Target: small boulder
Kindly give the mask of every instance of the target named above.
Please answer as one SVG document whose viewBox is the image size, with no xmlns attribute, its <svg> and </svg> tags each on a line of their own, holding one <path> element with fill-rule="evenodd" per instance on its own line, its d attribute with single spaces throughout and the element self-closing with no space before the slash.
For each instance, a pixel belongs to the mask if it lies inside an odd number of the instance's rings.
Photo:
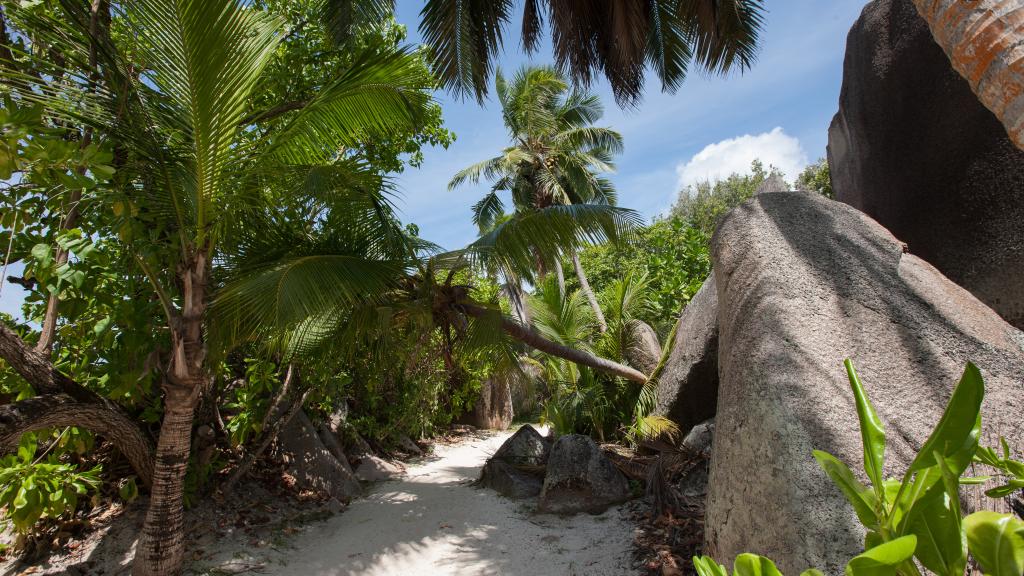
<svg viewBox="0 0 1024 576">
<path fill-rule="evenodd" d="M 712 445 L 715 426 L 715 422 L 713 418 L 693 427 L 683 440 L 682 445 L 693 452 L 701 454 L 705 456 L 710 456 L 712 449 Z"/>
<path fill-rule="evenodd" d="M 527 425 L 522 427 L 506 441 L 484 465 L 480 480 L 480 485 L 493 489 L 506 496 L 513 498 L 526 498 L 538 495 L 542 491 L 544 468 L 547 463 L 551 448 L 551 439 L 543 436 L 532 426 Z"/>
<path fill-rule="evenodd" d="M 599 514 L 612 505 L 628 500 L 631 494 L 627 479 L 603 453 L 592 439 L 584 435 L 573 434 L 560 437 L 552 447 L 537 510 L 546 513 L 569 514 L 581 512 Z"/>
<path fill-rule="evenodd" d="M 507 440 L 502 445 L 490 459 L 503 461 L 516 466 L 528 466 L 545 467 L 548 461 L 552 443 L 551 438 L 542 435 L 532 426 L 526 425 L 521 428 Z"/>
<path fill-rule="evenodd" d="M 521 469 L 507 462 L 491 458 L 484 466 L 480 480 L 481 485 L 492 489 L 509 498 L 528 498 L 536 496 L 541 492 L 543 484 L 542 472 Z"/>
<path fill-rule="evenodd" d="M 423 453 L 422 449 L 411 439 L 407 436 L 403 434 L 399 434 L 395 439 L 399 450 L 413 456 L 421 456 Z"/>
<path fill-rule="evenodd" d="M 624 354 L 629 365 L 649 376 L 656 368 L 661 358 L 661 347 L 656 331 L 648 324 L 639 320 L 632 320 L 627 327 L 627 343 Z"/>
</svg>

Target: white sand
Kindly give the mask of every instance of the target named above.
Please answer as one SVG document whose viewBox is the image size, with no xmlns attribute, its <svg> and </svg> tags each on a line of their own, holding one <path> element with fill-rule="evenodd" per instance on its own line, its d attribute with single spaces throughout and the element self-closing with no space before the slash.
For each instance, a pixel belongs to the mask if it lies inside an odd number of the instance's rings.
<svg viewBox="0 0 1024 576">
<path fill-rule="evenodd" d="M 509 576 L 618 575 L 631 573 L 629 558 L 634 529 L 624 510 L 614 507 L 600 516 L 580 515 L 565 518 L 532 513 L 534 501 L 512 501 L 487 490 L 467 485 L 478 477 L 482 464 L 511 433 L 504 433 L 487 438 L 470 440 L 453 446 L 436 446 L 435 455 L 423 463 L 409 467 L 406 479 L 381 483 L 339 515 L 321 523 L 315 523 L 296 536 L 278 562 L 261 567 L 260 574 L 336 576 L 419 575 L 505 575 Z"/>
</svg>

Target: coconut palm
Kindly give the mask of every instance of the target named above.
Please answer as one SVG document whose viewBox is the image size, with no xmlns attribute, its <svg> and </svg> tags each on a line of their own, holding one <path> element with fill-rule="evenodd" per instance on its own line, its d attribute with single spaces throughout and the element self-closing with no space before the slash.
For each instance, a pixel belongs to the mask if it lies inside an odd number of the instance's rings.
<svg viewBox="0 0 1024 576">
<path fill-rule="evenodd" d="M 99 71 L 86 67 L 86 78 L 26 76 L 8 68 L 3 70 L 5 83 L 18 89 L 20 98 L 46 105 L 49 115 L 89 127 L 126 154 L 118 170 L 123 188 L 111 196 L 132 198 L 143 210 L 122 212 L 123 224 L 153 231 L 129 245 L 138 265 L 150 281 L 166 315 L 170 346 L 163 372 L 163 419 L 154 461 L 150 504 L 137 548 L 134 574 L 170 574 L 180 572 L 184 552 L 183 481 L 189 458 L 194 410 L 208 384 L 207 309 L 214 286 L 213 262 L 223 256 L 222 247 L 251 220 L 274 206 L 273 190 L 297 191 L 315 199 L 364 176 L 343 152 L 365 138 L 384 131 L 414 128 L 427 105 L 432 82 L 409 52 L 372 50 L 356 56 L 350 68 L 289 114 L 271 117 L 250 109 L 249 98 L 283 37 L 281 21 L 238 0 L 140 0 L 116 5 L 118 24 L 125 27 L 124 38 L 146 39 L 132 49 L 142 51 L 147 68 L 140 71 L 109 37 L 98 37 L 85 6 L 64 2 L 65 20 L 39 21 L 39 34 L 57 35 L 79 52 L 66 54 L 69 61 L 81 63 L 92 48 Z M 394 276 L 394 262 L 350 257 L 323 271 L 337 291 L 333 299 L 354 301 L 359 294 L 381 291 Z M 374 242 L 369 218 L 357 218 L 344 222 L 366 242 Z M 281 265 L 297 269 L 314 267 L 316 262 L 298 257 Z M 92 198 L 99 204 L 113 198 Z M 285 307 L 278 314 L 295 313 Z"/>
<path fill-rule="evenodd" d="M 1024 149 L 1024 72 L 1017 63 L 1021 36 L 1019 23 L 1024 11 L 1024 6 L 1017 0 L 981 0 L 970 2 L 959 0 L 912 0 L 918 11 L 927 23 L 937 44 L 946 52 L 954 69 L 964 77 L 980 100 L 1003 124 L 1012 141 L 1020 148 Z"/>
<path fill-rule="evenodd" d="M 642 96 L 645 70 L 651 67 L 665 91 L 673 91 L 681 85 L 691 67 L 714 73 L 747 68 L 753 63 L 764 12 L 763 0 L 523 0 L 522 47 L 529 53 L 536 52 L 546 19 L 550 31 L 556 65 L 575 81 L 585 86 L 603 73 L 620 104 L 636 104 Z M 493 62 L 499 51 L 515 4 L 513 0 L 427 0 L 421 14 L 420 32 L 431 48 L 435 72 L 445 87 L 457 94 L 473 95 L 480 101 L 486 95 Z"/>
<path fill-rule="evenodd" d="M 486 229 L 505 208 L 500 193 L 507 191 L 511 193 L 516 212 L 538 211 L 559 204 L 588 204 L 597 209 L 601 206 L 613 206 L 615 202 L 614 186 L 599 174 L 614 169 L 611 158 L 622 150 L 622 136 L 609 128 L 592 126 L 604 114 L 599 98 L 595 95 L 576 90 L 569 92 L 567 80 L 551 67 L 525 67 L 517 72 L 510 83 L 499 71 L 496 78 L 496 90 L 512 145 L 504 149 L 500 155 L 473 165 L 457 173 L 448 184 L 450 189 L 485 178 L 494 182 L 492 188 L 473 208 L 474 223 Z M 602 331 L 607 330 L 607 323 L 572 246 L 564 246 L 571 259 L 582 290 Z M 556 257 L 552 267 L 557 274 L 560 290 L 564 294 L 561 259 Z M 538 261 L 539 273 L 546 272 Z"/>
</svg>

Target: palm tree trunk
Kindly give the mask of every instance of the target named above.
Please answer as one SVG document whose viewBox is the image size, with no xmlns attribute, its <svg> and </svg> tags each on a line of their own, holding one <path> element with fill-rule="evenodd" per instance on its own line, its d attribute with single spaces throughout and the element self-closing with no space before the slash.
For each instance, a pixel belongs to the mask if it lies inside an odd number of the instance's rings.
<svg viewBox="0 0 1024 576">
<path fill-rule="evenodd" d="M 1024 6 L 1017 0 L 912 0 L 918 11 L 927 23 L 936 42 L 948 56 L 954 69 L 964 77 L 981 102 L 1002 122 L 1011 139 L 1018 148 L 1024 149 L 1024 71 L 1018 55 L 1024 24 Z"/>
<path fill-rule="evenodd" d="M 598 357 L 586 352 L 562 345 L 547 339 L 528 326 L 523 325 L 503 316 L 501 321 L 502 329 L 511 336 L 536 349 L 560 358 L 642 384 L 647 382 L 647 376 L 635 369 L 604 358 Z M 461 308 L 468 314 L 475 317 L 483 316 L 494 311 L 475 304 L 461 303 Z"/>
<path fill-rule="evenodd" d="M 178 272 L 182 298 L 181 310 L 171 322 L 171 360 L 163 387 L 165 392 L 164 415 L 157 447 L 152 491 L 133 566 L 133 576 L 163 576 L 180 573 L 184 557 L 185 533 L 183 503 L 184 480 L 190 457 L 192 429 L 195 409 L 208 380 L 205 371 L 206 348 L 203 339 L 203 319 L 205 310 L 209 263 L 205 250 L 196 250 Z"/>
<path fill-rule="evenodd" d="M 576 252 L 572 252 L 571 256 L 575 271 L 582 290 L 594 312 L 596 320 L 598 321 L 600 332 L 603 333 L 607 331 L 607 325 L 606 320 L 587 279 Z"/>
<path fill-rule="evenodd" d="M 558 258 L 555 263 L 555 267 L 556 277 L 558 285 L 560 297 L 564 298 L 566 293 L 565 277 L 560 258 Z"/>
</svg>

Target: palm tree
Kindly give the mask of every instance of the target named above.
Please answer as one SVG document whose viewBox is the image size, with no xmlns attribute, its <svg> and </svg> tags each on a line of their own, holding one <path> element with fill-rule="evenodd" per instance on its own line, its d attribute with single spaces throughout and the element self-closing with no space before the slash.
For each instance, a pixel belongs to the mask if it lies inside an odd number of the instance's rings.
<svg viewBox="0 0 1024 576">
<path fill-rule="evenodd" d="M 1003 124 L 1012 141 L 1020 148 L 1024 150 L 1024 72 L 1018 64 L 1019 59 L 1017 55 L 1021 41 L 1020 22 L 1024 14 L 1024 7 L 1017 0 L 980 0 L 969 2 L 958 0 L 913 0 L 914 5 L 931 30 L 933 38 L 949 57 L 954 69 L 964 77 L 980 100 Z"/>
<path fill-rule="evenodd" d="M 128 155 L 120 167 L 125 193 L 147 208 L 143 225 L 155 232 L 130 246 L 138 265 L 149 280 L 165 313 L 171 349 L 164 370 L 163 420 L 154 458 L 150 504 L 137 548 L 134 574 L 172 574 L 180 571 L 184 552 L 183 481 L 189 459 L 194 410 L 208 385 L 207 332 L 207 309 L 214 286 L 211 271 L 225 241 L 272 200 L 266 190 L 307 190 L 322 181 L 344 183 L 359 179 L 359 168 L 343 152 L 376 133 L 415 127 L 429 100 L 430 79 L 407 51 L 369 50 L 355 58 L 351 67 L 309 100 L 283 116 L 251 111 L 248 100 L 283 36 L 280 20 L 237 0 L 140 0 L 116 6 L 127 38 L 142 38 L 144 71 L 128 60 L 110 38 L 97 37 L 87 11 L 76 3 L 64 3 L 67 19 L 41 22 L 45 32 L 76 40 L 83 55 L 94 43 L 99 73 L 77 80 L 80 87 L 90 86 L 98 76 L 104 84 L 94 95 L 83 89 L 69 100 L 67 78 L 58 86 L 48 84 L 49 78 L 30 77 L 5 68 L 5 83 L 20 89 L 20 97 L 43 104 L 51 116 L 87 126 Z M 338 300 L 382 290 L 394 275 L 394 263 L 349 259 L 332 269 Z M 354 231 L 367 232 L 362 219 L 345 223 Z M 290 266 L 309 266 L 301 258 Z"/>
<path fill-rule="evenodd" d="M 483 176 L 495 182 L 488 194 L 473 207 L 473 221 L 482 229 L 489 228 L 505 207 L 499 193 L 510 190 L 517 213 L 542 210 L 554 205 L 587 204 L 595 206 L 613 206 L 615 202 L 614 186 L 598 174 L 615 168 L 610 157 L 622 151 L 622 136 L 609 128 L 592 126 L 604 114 L 599 98 L 595 95 L 575 90 L 569 92 L 567 80 L 551 67 L 525 67 L 508 83 L 499 70 L 496 79 L 496 89 L 512 145 L 504 149 L 499 156 L 480 162 L 457 173 L 449 184 L 449 190 L 467 182 L 477 183 Z M 584 294 L 592 309 L 602 332 L 607 329 L 607 324 L 573 247 L 566 246 Z M 561 258 L 556 258 L 553 267 L 558 276 L 560 291 L 565 294 Z"/>
<path fill-rule="evenodd" d="M 538 48 L 545 17 L 549 25 L 556 65 L 584 87 L 601 74 L 608 80 L 619 104 L 634 105 L 642 97 L 645 71 L 649 65 L 660 81 L 663 90 L 672 92 L 680 86 L 692 66 L 715 74 L 750 67 L 755 59 L 759 31 L 763 23 L 763 0 L 523 0 L 522 47 L 530 54 Z M 446 88 L 460 95 L 473 95 L 481 102 L 486 93 L 494 59 L 500 50 L 505 32 L 516 3 L 512 0 L 427 0 L 421 14 L 420 32 L 431 48 L 435 73 Z M 392 4 L 386 1 L 375 0 L 375 4 Z"/>
</svg>

